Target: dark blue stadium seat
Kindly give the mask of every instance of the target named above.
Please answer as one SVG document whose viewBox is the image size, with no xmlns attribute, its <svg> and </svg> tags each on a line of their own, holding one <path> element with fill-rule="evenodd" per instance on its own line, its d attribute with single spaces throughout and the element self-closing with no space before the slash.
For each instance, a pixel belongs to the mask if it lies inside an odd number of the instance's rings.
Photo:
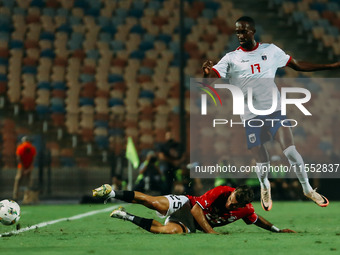
<svg viewBox="0 0 340 255">
<path fill-rule="evenodd" d="M 44 31 L 42 32 L 41 32 L 40 36 L 40 40 L 47 40 L 54 41 L 54 37 L 55 39 L 54 33 L 49 32 L 45 31 Z"/>
<path fill-rule="evenodd" d="M 25 74 L 37 74 L 37 67 L 35 66 L 23 66 L 22 69 L 22 73 Z"/>
<path fill-rule="evenodd" d="M 111 98 L 109 101 L 109 106 L 111 107 L 119 105 L 124 105 L 124 101 L 122 99 L 118 98 Z"/>
<path fill-rule="evenodd" d="M 12 40 L 9 44 L 9 48 L 14 49 L 23 49 L 24 44 L 23 43 L 22 41 L 18 40 Z"/>
<path fill-rule="evenodd" d="M 40 56 L 43 57 L 50 58 L 54 58 L 55 56 L 55 54 L 53 50 L 51 49 L 45 49 L 41 51 Z"/>
<path fill-rule="evenodd" d="M 145 55 L 144 51 L 136 50 L 132 52 L 131 51 L 130 58 L 135 59 L 143 60 L 141 59 L 143 59 Z"/>
<path fill-rule="evenodd" d="M 100 149 L 107 149 L 109 145 L 109 141 L 107 136 L 100 135 L 96 135 L 94 139 L 96 144 L 99 148 Z"/>
<path fill-rule="evenodd" d="M 139 97 L 141 98 L 145 98 L 153 100 L 155 97 L 154 93 L 152 91 L 146 90 L 141 90 L 140 93 Z"/>
<path fill-rule="evenodd" d="M 89 98 L 81 97 L 83 98 L 79 98 L 79 105 L 82 106 L 88 105 L 93 106 L 95 105 L 94 100 L 93 98 Z"/>
<path fill-rule="evenodd" d="M 38 83 L 37 88 L 38 89 L 43 89 L 50 90 L 51 88 L 51 86 L 49 82 L 45 81 L 42 81 Z"/>
<path fill-rule="evenodd" d="M 52 88 L 55 90 L 67 90 L 67 86 L 65 82 L 61 81 L 55 81 L 51 83 Z"/>
<path fill-rule="evenodd" d="M 123 79 L 122 75 L 116 74 L 109 74 L 108 77 L 108 82 L 111 83 L 120 82 L 124 81 L 124 77 Z"/>
</svg>

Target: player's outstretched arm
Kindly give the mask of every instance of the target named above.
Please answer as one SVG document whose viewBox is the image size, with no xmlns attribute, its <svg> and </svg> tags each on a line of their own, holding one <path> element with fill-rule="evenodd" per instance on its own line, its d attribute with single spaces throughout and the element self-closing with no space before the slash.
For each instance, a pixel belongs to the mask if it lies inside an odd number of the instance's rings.
<svg viewBox="0 0 340 255">
<path fill-rule="evenodd" d="M 280 230 L 280 229 L 276 227 L 271 223 L 259 215 L 258 214 L 258 218 L 256 222 L 255 221 L 255 225 L 261 228 L 265 229 L 269 231 L 280 233 L 296 233 L 295 231 L 288 229 L 284 229 Z"/>
<path fill-rule="evenodd" d="M 340 62 L 337 62 L 329 64 L 316 64 L 303 61 L 297 61 L 296 59 L 292 58 L 287 65 L 289 67 L 296 71 L 309 72 L 316 71 L 327 70 L 340 69 Z"/>
<path fill-rule="evenodd" d="M 193 216 L 197 222 L 201 227 L 204 231 L 206 233 L 218 234 L 217 232 L 213 230 L 213 229 L 208 222 L 205 216 L 201 207 L 197 204 L 195 204 L 191 210 L 191 212 Z"/>
<path fill-rule="evenodd" d="M 211 71 L 213 66 L 213 62 L 211 60 L 207 60 L 203 63 L 202 67 L 203 75 L 204 78 L 219 78 L 217 74 L 215 73 L 217 72 Z"/>
</svg>

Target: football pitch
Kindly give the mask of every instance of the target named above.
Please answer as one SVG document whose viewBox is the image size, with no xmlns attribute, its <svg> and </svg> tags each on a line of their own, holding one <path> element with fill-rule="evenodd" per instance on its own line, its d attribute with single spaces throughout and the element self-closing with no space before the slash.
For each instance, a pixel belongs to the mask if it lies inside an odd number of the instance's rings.
<svg viewBox="0 0 340 255">
<path fill-rule="evenodd" d="M 215 229 L 222 235 L 210 235 L 199 232 L 195 234 L 170 235 L 152 234 L 141 229 L 131 223 L 109 217 L 110 211 L 119 204 L 95 205 L 53 205 L 21 206 L 22 213 L 20 223 L 22 232 L 10 235 L 3 234 L 7 232 L 15 231 L 15 226 L 6 226 L 0 225 L 0 254 L 23 254 L 27 255 L 44 254 L 112 254 L 116 255 L 131 254 L 159 255 L 174 254 L 258 254 L 340 254 L 340 202 L 331 202 L 327 208 L 321 208 L 310 202 L 274 202 L 271 212 L 264 212 L 259 203 L 253 203 L 257 213 L 264 217 L 280 228 L 289 228 L 299 232 L 295 234 L 272 233 L 252 225 L 248 226 L 241 220 L 224 227 Z M 158 219 L 154 211 L 147 209 L 140 205 L 126 205 L 125 206 L 128 211 L 144 217 Z"/>
</svg>

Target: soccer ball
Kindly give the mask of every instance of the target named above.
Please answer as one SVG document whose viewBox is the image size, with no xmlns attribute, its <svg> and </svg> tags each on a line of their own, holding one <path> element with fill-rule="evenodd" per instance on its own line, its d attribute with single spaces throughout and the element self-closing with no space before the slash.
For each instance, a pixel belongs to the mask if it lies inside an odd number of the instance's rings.
<svg viewBox="0 0 340 255">
<path fill-rule="evenodd" d="M 1 201 L 0 202 L 0 222 L 5 225 L 12 225 L 18 222 L 20 218 L 20 207 L 15 201 L 6 199 Z"/>
</svg>

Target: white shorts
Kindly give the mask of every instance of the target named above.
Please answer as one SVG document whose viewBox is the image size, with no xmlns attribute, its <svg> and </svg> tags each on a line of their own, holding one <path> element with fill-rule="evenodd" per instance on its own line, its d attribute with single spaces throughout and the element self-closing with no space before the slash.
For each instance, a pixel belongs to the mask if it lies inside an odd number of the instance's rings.
<svg viewBox="0 0 340 255">
<path fill-rule="evenodd" d="M 168 199 L 169 203 L 169 207 L 167 212 L 166 215 L 163 215 L 157 212 L 158 216 L 164 218 L 171 215 L 177 211 L 189 200 L 186 196 L 180 195 L 167 195 L 163 197 L 165 197 Z"/>
</svg>

